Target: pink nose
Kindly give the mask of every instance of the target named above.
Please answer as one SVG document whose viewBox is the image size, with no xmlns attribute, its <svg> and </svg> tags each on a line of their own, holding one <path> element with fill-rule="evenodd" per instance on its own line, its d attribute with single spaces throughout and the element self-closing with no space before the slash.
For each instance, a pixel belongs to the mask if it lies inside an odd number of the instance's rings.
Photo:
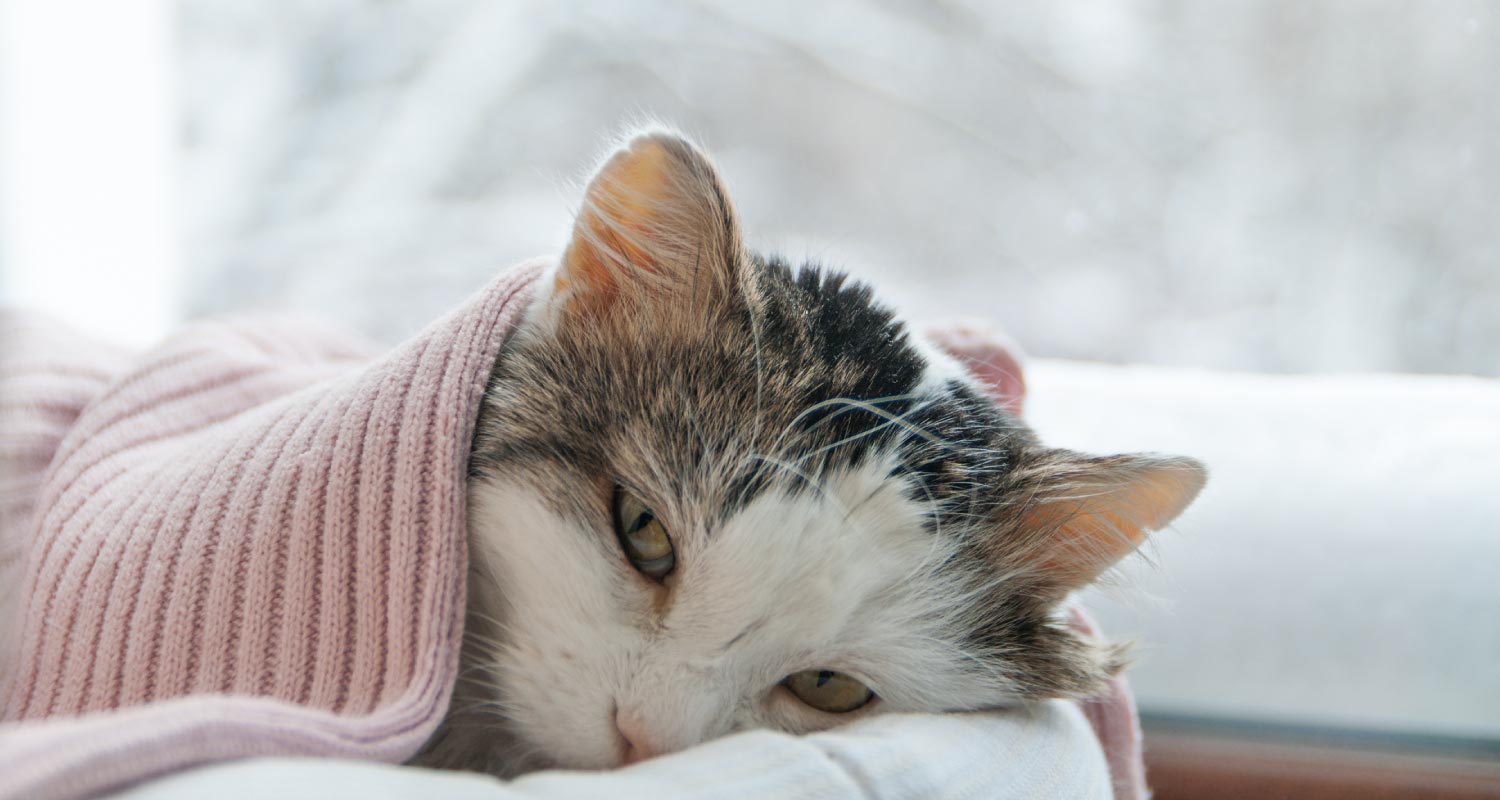
<svg viewBox="0 0 1500 800">
<path fill-rule="evenodd" d="M 652 740 L 647 732 L 647 728 L 640 714 L 630 709 L 617 709 L 614 718 L 614 722 L 621 739 L 623 747 L 622 762 L 626 764 L 633 764 L 660 754 L 661 750 Z"/>
</svg>

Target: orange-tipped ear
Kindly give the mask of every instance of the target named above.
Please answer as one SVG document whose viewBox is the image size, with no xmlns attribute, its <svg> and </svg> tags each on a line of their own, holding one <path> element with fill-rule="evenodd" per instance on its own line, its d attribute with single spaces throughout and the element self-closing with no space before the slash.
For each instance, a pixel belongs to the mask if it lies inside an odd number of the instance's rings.
<svg viewBox="0 0 1500 800">
<path fill-rule="evenodd" d="M 733 284 L 740 259 L 741 243 L 733 209 L 710 161 L 689 142 L 669 133 L 653 132 L 638 135 L 614 153 L 590 180 L 571 237 L 556 274 L 555 295 L 565 305 L 598 309 L 610 306 L 623 297 L 652 295 L 690 286 L 700 299 Z"/>
<path fill-rule="evenodd" d="M 1206 484 L 1207 472 L 1201 462 L 1185 457 L 1146 455 L 1095 457 L 1054 450 L 1039 473 L 1045 483 L 1035 491 L 1033 503 L 1025 510 L 1024 527 L 1037 533 L 1035 557 L 1041 569 L 1060 585 L 1073 590 L 1089 583 L 1144 542 L 1147 534 L 1165 527 L 1187 507 Z"/>
</svg>

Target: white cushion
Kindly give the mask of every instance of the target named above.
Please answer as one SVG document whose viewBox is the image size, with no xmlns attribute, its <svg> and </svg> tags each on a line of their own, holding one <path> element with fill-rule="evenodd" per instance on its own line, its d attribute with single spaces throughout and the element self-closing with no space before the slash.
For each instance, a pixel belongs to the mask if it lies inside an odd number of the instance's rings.
<svg viewBox="0 0 1500 800">
<path fill-rule="evenodd" d="M 1108 771 L 1093 732 L 1076 706 L 1054 701 L 1029 710 L 941 715 L 882 715 L 830 732 L 798 737 L 763 730 L 742 733 L 613 772 L 538 772 L 508 783 L 482 776 L 328 759 L 265 759 L 208 767 L 153 781 L 117 796 L 123 800 L 247 800 L 270 797 L 280 800 L 423 800 L 434 797 L 474 800 L 605 798 L 612 800 L 679 800 L 708 797 L 736 800 L 747 798 L 858 800 L 862 798 L 1098 798 L 1111 797 Z"/>
</svg>

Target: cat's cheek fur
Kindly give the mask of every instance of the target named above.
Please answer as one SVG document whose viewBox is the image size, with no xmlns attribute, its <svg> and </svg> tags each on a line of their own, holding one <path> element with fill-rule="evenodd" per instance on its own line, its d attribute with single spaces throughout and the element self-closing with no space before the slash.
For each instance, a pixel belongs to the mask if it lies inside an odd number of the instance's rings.
<svg viewBox="0 0 1500 800">
<path fill-rule="evenodd" d="M 625 745 L 616 727 L 616 714 L 643 716 L 651 749 L 668 753 L 737 729 L 766 725 L 753 704 L 743 704 L 717 670 L 699 654 L 668 646 L 654 621 L 655 589 L 627 565 L 609 531 L 596 531 L 557 515 L 531 486 L 492 479 L 471 488 L 472 555 L 476 562 L 471 577 L 471 608 L 481 616 L 497 616 L 504 626 L 502 647 L 469 646 L 465 664 L 494 674 L 496 698 L 505 708 L 511 733 L 558 765 L 575 768 L 604 768 L 621 764 Z"/>
<path fill-rule="evenodd" d="M 553 761 L 580 768 L 613 766 L 619 760 L 618 744 L 610 715 L 617 670 L 639 646 L 639 633 L 621 622 L 629 607 L 613 590 L 619 566 L 593 534 L 556 515 L 532 489 L 490 477 L 470 482 L 470 622 L 485 632 L 465 643 L 464 668 L 478 670 L 491 678 L 483 701 L 499 702 L 505 717 L 492 720 Z"/>
<path fill-rule="evenodd" d="M 625 752 L 613 715 L 631 718 L 652 752 L 672 752 L 737 730 L 767 727 L 798 734 L 823 729 L 871 712 L 993 706 L 997 700 L 994 678 L 976 676 L 957 654 L 958 623 L 944 618 L 959 587 L 939 578 L 951 569 L 948 541 L 923 528 L 927 510 L 905 482 L 890 480 L 891 458 L 876 456 L 871 462 L 826 478 L 822 491 L 789 487 L 765 492 L 706 535 L 700 530 L 673 531 L 680 564 L 665 588 L 657 588 L 628 567 L 610 533 L 562 516 L 530 485 L 489 475 L 471 484 L 471 618 L 503 624 L 502 645 L 485 645 L 487 634 L 466 644 L 464 669 L 492 675 L 489 695 L 468 702 L 497 702 L 505 711 L 507 732 L 555 765 L 583 768 L 614 767 Z M 778 685 L 787 674 L 812 668 L 831 668 L 856 674 L 880 695 L 865 711 L 841 715 L 813 711 Z"/>
</svg>

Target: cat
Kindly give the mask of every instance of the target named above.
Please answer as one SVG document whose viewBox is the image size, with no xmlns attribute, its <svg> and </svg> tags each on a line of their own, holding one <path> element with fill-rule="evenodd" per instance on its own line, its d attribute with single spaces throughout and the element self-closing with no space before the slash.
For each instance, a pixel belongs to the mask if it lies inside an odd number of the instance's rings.
<svg viewBox="0 0 1500 800">
<path fill-rule="evenodd" d="M 564 253 L 540 284 L 524 322 L 496 361 L 478 423 L 470 459 L 468 616 L 461 672 L 448 716 L 416 763 L 512 775 L 543 767 L 608 768 L 675 751 L 736 731 L 765 727 L 800 735 L 875 713 L 982 709 L 1095 694 L 1125 663 L 1125 649 L 1080 636 L 1063 619 L 1065 601 L 1184 510 L 1205 483 L 1206 469 L 1190 458 L 1149 454 L 1094 456 L 1044 446 L 1022 421 L 991 397 L 960 363 L 917 335 L 862 284 L 834 271 L 748 250 L 720 175 L 701 149 L 674 132 L 649 129 L 626 140 L 591 177 Z"/>
</svg>

